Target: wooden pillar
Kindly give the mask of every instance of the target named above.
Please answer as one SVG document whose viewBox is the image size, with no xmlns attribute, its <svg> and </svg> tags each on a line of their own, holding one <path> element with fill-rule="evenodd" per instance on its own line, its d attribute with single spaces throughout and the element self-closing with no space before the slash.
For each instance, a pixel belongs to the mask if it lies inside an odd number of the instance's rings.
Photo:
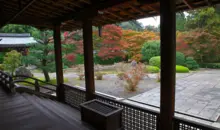
<svg viewBox="0 0 220 130">
<path fill-rule="evenodd" d="M 175 105 L 175 70 L 176 60 L 175 62 L 176 56 L 176 30 L 175 5 L 176 1 L 174 0 L 161 0 L 160 3 L 160 23 L 161 29 L 160 27 L 161 43 L 161 86 L 160 90 L 161 94 L 160 101 L 160 122 L 159 126 L 160 130 L 173 130 L 173 121 Z"/>
<path fill-rule="evenodd" d="M 83 37 L 84 53 L 84 59 L 85 75 L 86 91 L 86 101 L 94 99 L 95 95 L 94 96 L 95 92 L 94 75 L 94 70 L 93 53 L 93 45 L 92 28 L 92 20 L 89 19 L 83 20 Z"/>
<path fill-rule="evenodd" d="M 98 30 L 99 37 L 102 37 L 102 26 L 100 26 L 99 25 Z"/>
<path fill-rule="evenodd" d="M 64 81 L 63 78 L 63 71 L 62 54 L 61 39 L 60 24 L 56 24 L 55 26 L 54 24 L 54 34 L 53 36 L 54 40 L 55 56 L 56 72 L 57 88 L 56 92 L 58 100 L 64 102 L 65 100 L 64 89 L 62 85 Z"/>
</svg>

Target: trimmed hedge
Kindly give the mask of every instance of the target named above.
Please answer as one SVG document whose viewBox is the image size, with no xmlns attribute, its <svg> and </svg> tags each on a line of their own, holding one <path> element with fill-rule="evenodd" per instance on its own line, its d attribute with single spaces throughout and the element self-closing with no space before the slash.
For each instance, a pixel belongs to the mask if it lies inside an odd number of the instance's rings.
<svg viewBox="0 0 220 130">
<path fill-rule="evenodd" d="M 180 65 L 184 66 L 185 64 L 185 55 L 184 54 L 180 52 L 176 52 L 176 65 Z"/>
<path fill-rule="evenodd" d="M 95 56 L 94 60 L 95 64 L 105 65 L 109 65 L 123 61 L 123 58 L 121 57 L 116 57 L 109 59 L 104 60 L 101 58 L 97 56 Z"/>
<path fill-rule="evenodd" d="M 156 66 L 146 66 L 146 72 L 155 73 L 157 73 L 161 70 Z"/>
<path fill-rule="evenodd" d="M 187 68 L 188 67 L 190 70 L 194 70 L 199 68 L 199 66 L 197 62 L 191 57 L 187 57 L 186 60 L 185 64 Z"/>
<path fill-rule="evenodd" d="M 179 65 L 176 65 L 176 73 L 188 73 L 189 72 L 189 68 Z"/>
<path fill-rule="evenodd" d="M 200 67 L 205 68 L 211 68 L 215 69 L 220 68 L 220 63 L 200 63 Z"/>
<path fill-rule="evenodd" d="M 158 67 L 159 69 L 161 64 L 161 60 L 160 56 L 154 56 L 156 57 L 152 57 L 149 61 L 149 65 Z"/>
</svg>

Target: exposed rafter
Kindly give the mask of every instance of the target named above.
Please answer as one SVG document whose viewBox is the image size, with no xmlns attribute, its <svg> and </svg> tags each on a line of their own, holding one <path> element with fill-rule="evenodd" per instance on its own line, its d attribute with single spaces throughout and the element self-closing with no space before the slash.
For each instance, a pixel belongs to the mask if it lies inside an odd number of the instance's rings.
<svg viewBox="0 0 220 130">
<path fill-rule="evenodd" d="M 15 19 L 20 15 L 27 9 L 29 8 L 27 7 L 29 7 L 37 0 L 31 0 L 31 1 L 27 3 L 24 7 L 11 18 L 8 20 L 4 22 L 3 27 L 4 25 L 9 23 Z"/>
<path fill-rule="evenodd" d="M 109 0 L 107 1 L 100 2 L 97 4 L 91 4 L 90 7 L 87 8 L 78 12 L 78 13 L 73 12 L 69 14 L 67 14 L 64 16 L 56 19 L 55 21 L 57 21 L 61 22 L 73 19 L 82 19 L 82 17 L 86 17 L 84 15 L 90 16 L 91 14 L 91 16 L 98 12 L 98 10 L 100 10 L 114 6 L 122 3 L 127 2 L 127 0 Z"/>
<path fill-rule="evenodd" d="M 158 13 L 159 15 L 160 13 L 160 11 L 149 5 L 147 7 L 152 10 Z"/>
<path fill-rule="evenodd" d="M 134 6 L 129 4 L 129 8 L 130 7 L 134 10 L 140 13 L 141 14 L 143 14 L 146 13 L 139 8 L 137 8 Z"/>
<path fill-rule="evenodd" d="M 101 10 L 112 7 L 116 5 L 119 5 L 123 3 L 130 2 L 132 1 L 124 0 L 107 0 L 105 1 L 99 2 L 95 2 L 95 5 L 92 1 L 91 4 L 88 8 L 87 8 L 78 12 L 78 13 L 73 12 L 69 14 L 67 14 L 64 16 L 56 19 L 55 21 L 57 21 L 61 22 L 73 19 L 81 19 L 81 17 L 85 17 L 84 15 L 86 14 L 88 17 L 91 13 L 93 14 L 98 11 Z M 149 4 L 160 1 L 158 0 L 138 0 L 138 2 L 144 2 L 144 4 Z"/>
<path fill-rule="evenodd" d="M 189 7 L 187 8 L 193 9 L 194 8 L 192 3 L 187 0 L 183 0 L 184 4 L 185 4 Z"/>
<path fill-rule="evenodd" d="M 209 0 L 204 0 L 207 2 L 208 6 L 211 6 L 212 4 L 213 3 Z"/>
<path fill-rule="evenodd" d="M 105 10 L 103 12 L 111 15 L 121 20 L 122 19 L 124 19 L 120 16 L 115 14 Z"/>
</svg>

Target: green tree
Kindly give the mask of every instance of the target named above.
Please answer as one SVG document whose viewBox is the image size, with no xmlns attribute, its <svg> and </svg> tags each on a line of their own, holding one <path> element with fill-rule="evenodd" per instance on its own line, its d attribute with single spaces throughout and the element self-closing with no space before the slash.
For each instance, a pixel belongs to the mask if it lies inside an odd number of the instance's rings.
<svg viewBox="0 0 220 130">
<path fill-rule="evenodd" d="M 142 31 L 143 29 L 143 25 L 139 22 L 135 20 L 131 20 L 131 21 L 124 22 L 117 24 L 123 29 L 128 30 L 131 29 L 129 30 Z"/>
<path fill-rule="evenodd" d="M 40 38 L 40 31 L 37 29 L 33 27 L 25 25 L 10 24 L 9 24 L 5 26 L 0 29 L 0 33 L 29 33 L 35 38 Z"/>
<path fill-rule="evenodd" d="M 15 69 L 21 65 L 21 54 L 18 52 L 14 50 L 11 51 L 7 53 L 6 54 L 4 58 L 3 65 L 4 70 L 10 73 L 11 73 L 12 77 L 13 76 Z"/>
<path fill-rule="evenodd" d="M 209 8 L 205 8 L 197 10 L 190 11 L 188 12 L 189 14 L 187 17 L 186 27 L 189 31 L 190 29 L 203 28 L 210 29 L 210 31 L 215 30 L 217 29 L 219 32 L 220 26 L 219 28 L 220 22 L 220 11 L 219 7 L 213 8 L 215 7 L 211 7 Z"/>
<path fill-rule="evenodd" d="M 33 65 L 37 67 L 39 69 L 41 69 L 44 74 L 45 78 L 45 79 L 48 83 L 50 81 L 49 72 L 54 72 L 55 70 L 54 52 L 53 51 L 54 49 L 53 44 L 49 44 L 50 40 L 49 38 L 52 36 L 52 32 L 50 31 L 42 31 L 41 34 L 41 39 L 38 39 L 38 42 L 40 43 L 32 45 L 29 49 L 29 54 L 27 56 L 23 56 L 22 59 L 23 64 Z"/>
<path fill-rule="evenodd" d="M 142 60 L 149 62 L 150 58 L 154 57 L 155 56 L 159 56 L 160 54 L 160 41 L 151 41 L 144 43 L 144 45 L 143 45 L 141 50 L 142 56 Z"/>
<path fill-rule="evenodd" d="M 184 14 L 185 13 L 176 13 L 176 30 L 179 31 L 185 31 L 186 18 Z"/>
<path fill-rule="evenodd" d="M 154 32 L 159 32 L 160 30 L 160 28 L 150 25 L 146 25 L 148 26 L 145 26 L 145 30 L 151 31 Z"/>
<path fill-rule="evenodd" d="M 39 44 L 33 44 L 29 49 L 29 53 L 27 56 L 23 56 L 22 59 L 23 64 L 33 65 L 35 66 L 43 72 L 45 79 L 46 83 L 50 81 L 49 72 L 54 72 L 56 71 L 55 66 L 55 59 L 53 39 L 51 36 L 52 36 L 52 32 L 47 30 L 39 32 L 41 33 L 41 39 L 38 39 Z M 72 42 L 72 40 L 66 39 L 61 42 L 66 44 L 62 44 L 62 53 L 63 67 L 66 68 L 67 66 L 71 66 L 73 63 L 74 56 L 69 54 L 74 52 L 75 51 L 80 49 L 76 49 L 76 45 L 75 44 L 71 44 Z"/>
</svg>

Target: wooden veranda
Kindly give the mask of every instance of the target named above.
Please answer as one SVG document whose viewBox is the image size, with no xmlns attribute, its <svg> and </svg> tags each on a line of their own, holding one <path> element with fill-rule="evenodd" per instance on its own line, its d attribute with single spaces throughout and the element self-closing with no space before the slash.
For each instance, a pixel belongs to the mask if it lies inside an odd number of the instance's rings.
<svg viewBox="0 0 220 130">
<path fill-rule="evenodd" d="M 181 11 L 199 8 L 207 6 L 213 6 L 220 3 L 220 0 L 55 0 L 49 0 L 45 1 L 41 0 L 0 0 L 0 14 L 1 18 L 0 23 L 0 28 L 9 23 L 29 25 L 42 29 L 52 29 L 54 32 L 54 42 L 57 79 L 57 86 L 56 91 L 58 100 L 65 103 L 69 104 L 78 108 L 81 103 L 95 98 L 113 105 L 124 108 L 122 120 L 123 124 L 123 129 L 130 130 L 132 129 L 137 130 L 156 130 L 197 130 L 213 130 L 214 128 L 175 118 L 174 116 L 175 96 L 175 55 L 176 43 L 175 14 L 177 11 Z M 99 27 L 108 24 L 141 18 L 156 16 L 161 16 L 160 26 L 161 28 L 160 34 L 161 38 L 161 100 L 160 113 L 149 110 L 121 102 L 95 93 L 93 57 L 92 26 L 96 26 Z M 86 89 L 82 90 L 64 84 L 62 67 L 61 46 L 61 37 L 60 35 L 62 30 L 70 31 L 77 29 L 83 29 L 84 52 Z M 5 78 L 1 78 L 1 84 L 12 89 L 11 83 L 7 83 Z M 3 77 L 7 76 L 2 73 Z"/>
</svg>

